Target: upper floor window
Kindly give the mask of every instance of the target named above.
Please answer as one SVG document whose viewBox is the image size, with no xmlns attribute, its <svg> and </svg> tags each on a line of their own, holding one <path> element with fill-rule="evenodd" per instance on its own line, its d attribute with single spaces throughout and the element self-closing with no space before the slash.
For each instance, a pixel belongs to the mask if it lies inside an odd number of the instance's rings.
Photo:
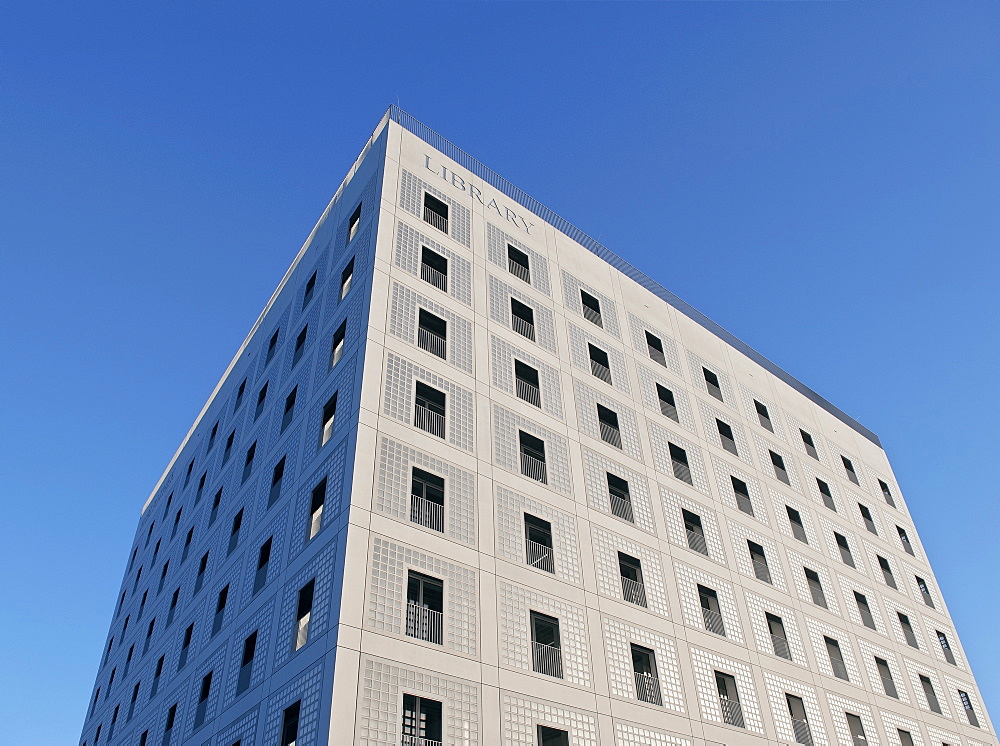
<svg viewBox="0 0 1000 746">
<path fill-rule="evenodd" d="M 654 335 L 647 330 L 645 336 L 647 347 L 647 351 L 651 359 L 665 367 L 667 366 L 662 340 L 658 337 Z"/>
<path fill-rule="evenodd" d="M 331 347 L 330 368 L 333 368 L 339 361 L 343 354 L 346 335 L 347 321 L 345 319 L 334 333 Z"/>
<path fill-rule="evenodd" d="M 519 430 L 518 433 L 521 473 L 537 481 L 547 484 L 547 475 L 545 445 L 543 440 L 523 431 Z"/>
<path fill-rule="evenodd" d="M 587 292 L 581 289 L 580 294 L 584 318 L 598 326 L 603 328 L 603 324 L 601 308 L 599 299 Z"/>
<path fill-rule="evenodd" d="M 757 400 L 754 400 L 754 405 L 758 420 L 761 426 L 772 432 L 775 432 L 773 426 L 768 409 L 764 404 Z"/>
<path fill-rule="evenodd" d="M 276 352 L 279 340 L 280 330 L 277 328 L 269 340 L 265 357 L 265 365 L 270 362 Z"/>
<path fill-rule="evenodd" d="M 417 341 L 418 347 L 442 359 L 447 359 L 447 321 L 421 308 L 418 313 L 418 320 Z"/>
<path fill-rule="evenodd" d="M 841 459 L 846 473 L 851 482 L 860 486 L 859 479 L 852 461 L 845 456 L 841 455 Z"/>
<path fill-rule="evenodd" d="M 292 365 L 293 366 L 300 360 L 304 352 L 304 351 L 308 337 L 308 324 L 302 328 L 302 329 L 296 338 L 293 352 Z"/>
<path fill-rule="evenodd" d="M 508 268 L 510 273 L 527 283 L 531 283 L 529 256 L 524 252 L 509 244 L 507 245 L 508 263 Z"/>
<path fill-rule="evenodd" d="M 888 484 L 882 480 L 878 478 L 878 483 L 886 503 L 892 507 L 896 507 L 891 491 Z"/>
<path fill-rule="evenodd" d="M 680 480 L 693 485 L 687 454 L 686 450 L 672 443 L 668 442 L 668 448 L 670 456 L 673 475 Z"/>
<path fill-rule="evenodd" d="M 448 261 L 446 257 L 422 245 L 421 250 L 420 278 L 446 293 L 448 290 Z"/>
<path fill-rule="evenodd" d="M 342 300 L 348 293 L 352 285 L 354 272 L 355 259 L 352 258 L 341 273 L 340 292 L 340 299 Z"/>
<path fill-rule="evenodd" d="M 609 497 L 609 502 L 612 514 L 631 523 L 634 523 L 634 515 L 633 511 L 629 485 L 628 481 L 606 471 Z"/>
<path fill-rule="evenodd" d="M 410 521 L 440 532 L 444 532 L 444 517 L 445 483 L 442 477 L 413 466 L 411 478 L 411 502 Z"/>
<path fill-rule="evenodd" d="M 537 407 L 541 407 L 541 400 L 538 370 L 520 361 L 515 359 L 514 363 L 515 385 L 515 392 L 517 397 Z"/>
<path fill-rule="evenodd" d="M 406 635 L 418 639 L 434 643 L 439 645 L 443 644 L 443 612 L 444 586 L 442 580 L 410 570 L 408 574 L 407 592 Z"/>
<path fill-rule="evenodd" d="M 423 204 L 423 219 L 431 225 L 441 231 L 447 234 L 449 229 L 449 207 L 445 202 L 430 194 L 425 192 Z"/>
<path fill-rule="evenodd" d="M 618 415 L 612 410 L 597 403 L 597 412 L 601 439 L 616 448 L 622 448 L 621 434 Z"/>
<path fill-rule="evenodd" d="M 739 456 L 737 446 L 732 428 L 729 424 L 718 419 L 716 419 L 717 428 L 721 443 L 723 448 L 734 455 Z"/>
<path fill-rule="evenodd" d="M 819 455 L 814 442 L 812 435 L 801 429 L 799 430 L 803 444 L 808 455 L 815 459 L 819 460 Z"/>
<path fill-rule="evenodd" d="M 550 522 L 525 512 L 524 517 L 524 526 L 526 546 L 526 560 L 528 565 L 555 574 L 552 527 Z"/>
<path fill-rule="evenodd" d="M 347 241 L 350 242 L 356 234 L 360 224 L 362 212 L 362 203 L 359 203 L 349 218 L 348 224 Z"/>
<path fill-rule="evenodd" d="M 679 422 L 678 412 L 675 397 L 672 391 L 657 383 L 655 384 L 657 396 L 661 413 L 676 422 Z"/>
<path fill-rule="evenodd" d="M 317 279 L 317 271 L 314 271 L 305 285 L 302 304 L 302 309 L 304 309 L 310 302 L 313 298 Z"/>
<path fill-rule="evenodd" d="M 608 353 L 592 344 L 588 343 L 588 352 L 591 371 L 594 376 L 611 385 L 612 380 Z"/>
<path fill-rule="evenodd" d="M 535 335 L 534 314 L 533 309 L 515 298 L 511 297 L 510 301 L 511 307 L 511 327 L 513 331 L 535 342 Z"/>
<path fill-rule="evenodd" d="M 445 393 L 418 381 L 415 388 L 415 401 L 414 426 L 441 438 L 445 438 L 445 423 L 446 397 Z"/>
<path fill-rule="evenodd" d="M 714 397 L 720 401 L 724 401 L 718 376 L 715 372 L 703 367 L 702 370 L 707 390 Z"/>
<path fill-rule="evenodd" d="M 546 675 L 558 678 L 563 678 L 563 669 L 561 651 L 560 627 L 558 619 L 535 611 L 530 611 L 530 623 L 533 654 L 533 670 Z"/>
</svg>

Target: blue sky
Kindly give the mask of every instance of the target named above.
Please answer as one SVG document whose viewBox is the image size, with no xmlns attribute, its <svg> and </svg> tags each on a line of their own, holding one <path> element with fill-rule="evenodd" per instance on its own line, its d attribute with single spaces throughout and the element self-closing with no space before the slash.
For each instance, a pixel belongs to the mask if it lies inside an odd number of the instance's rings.
<svg viewBox="0 0 1000 746">
<path fill-rule="evenodd" d="M 0 11 L 0 312 L 0 496 L 3 508 L 0 709 L 9 743 L 67 744 L 78 735 L 140 506 L 224 368 L 389 102 L 399 105 L 631 261 L 879 434 L 888 451 L 989 706 L 1000 716 L 1000 649 L 993 620 L 999 618 L 996 455 L 1000 345 L 997 283 L 1000 278 L 1000 4 L 952 3 L 377 3 L 5 3 Z"/>
</svg>

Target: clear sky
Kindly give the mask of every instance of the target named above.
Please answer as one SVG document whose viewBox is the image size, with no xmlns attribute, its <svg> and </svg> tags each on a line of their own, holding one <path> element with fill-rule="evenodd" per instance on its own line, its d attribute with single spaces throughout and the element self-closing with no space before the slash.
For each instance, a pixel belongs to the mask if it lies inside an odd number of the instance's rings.
<svg viewBox="0 0 1000 746">
<path fill-rule="evenodd" d="M 0 414 L 0 588 L 0 715 L 7 744 L 72 744 L 77 739 L 141 505 L 234 352 L 389 103 L 402 107 L 604 243 L 879 434 L 890 456 L 987 701 L 1000 718 L 1000 669 L 997 518 L 1000 231 L 1000 5 L 995 2 L 472 3 L 54 3 L 9 1 L 0 6 Z"/>
</svg>

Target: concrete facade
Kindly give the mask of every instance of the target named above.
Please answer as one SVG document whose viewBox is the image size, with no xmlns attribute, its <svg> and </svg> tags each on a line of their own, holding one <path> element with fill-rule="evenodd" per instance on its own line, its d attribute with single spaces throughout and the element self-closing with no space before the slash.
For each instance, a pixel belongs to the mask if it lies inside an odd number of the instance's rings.
<svg viewBox="0 0 1000 746">
<path fill-rule="evenodd" d="M 505 744 L 640 746 L 793 743 L 821 746 L 984 746 L 998 741 L 889 462 L 874 435 L 527 196 L 395 108 L 389 110 L 262 313 L 143 509 L 80 742 L 136 745 Z"/>
</svg>

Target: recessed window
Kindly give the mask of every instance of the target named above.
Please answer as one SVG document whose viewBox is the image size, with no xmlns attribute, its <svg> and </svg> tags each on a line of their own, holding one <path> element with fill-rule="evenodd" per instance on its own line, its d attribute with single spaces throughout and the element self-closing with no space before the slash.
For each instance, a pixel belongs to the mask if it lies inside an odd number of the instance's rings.
<svg viewBox="0 0 1000 746">
<path fill-rule="evenodd" d="M 757 579 L 770 584 L 773 582 L 766 557 L 765 551 L 763 546 L 753 541 L 747 540 L 748 549 L 755 576 Z"/>
<path fill-rule="evenodd" d="M 918 576 L 914 576 L 918 589 L 925 604 L 931 608 L 935 608 L 935 605 L 927 584 L 925 580 Z"/>
<path fill-rule="evenodd" d="M 220 506 L 224 488 L 220 488 L 214 496 L 209 518 L 209 527 L 213 524 L 217 517 Z"/>
<path fill-rule="evenodd" d="M 295 746 L 298 738 L 300 710 L 301 710 L 301 699 L 284 709 L 282 716 L 282 723 L 280 735 L 279 746 Z"/>
<path fill-rule="evenodd" d="M 771 613 L 765 612 L 765 620 L 767 624 L 772 643 L 774 654 L 789 660 L 793 660 L 790 649 L 784 624 L 782 618 Z"/>
<path fill-rule="evenodd" d="M 514 361 L 515 391 L 517 397 L 531 404 L 536 407 L 541 407 L 541 400 L 538 370 L 516 359 Z"/>
<path fill-rule="evenodd" d="M 186 664 L 193 639 L 194 627 L 194 623 L 191 623 L 185 630 L 182 636 L 182 640 L 177 670 L 180 671 Z"/>
<path fill-rule="evenodd" d="M 593 345 L 588 343 L 588 352 L 591 371 L 594 376 L 611 385 L 612 380 L 608 354 L 603 350 Z"/>
<path fill-rule="evenodd" d="M 836 505 L 829 484 L 818 478 L 816 480 L 818 489 L 824 504 L 828 508 L 836 513 Z"/>
<path fill-rule="evenodd" d="M 647 330 L 646 329 L 645 334 L 648 356 L 654 361 L 667 368 L 667 363 L 664 351 L 663 343 L 661 339 Z"/>
<path fill-rule="evenodd" d="M 854 746 L 869 746 L 861 719 L 858 715 L 845 712 L 845 716 Z"/>
<path fill-rule="evenodd" d="M 796 539 L 804 543 L 808 544 L 808 540 L 801 514 L 798 510 L 786 505 L 786 512 L 793 535 Z"/>
<path fill-rule="evenodd" d="M 531 280 L 529 258 L 528 254 L 509 244 L 508 243 L 507 248 L 509 272 L 523 281 L 530 284 Z"/>
<path fill-rule="evenodd" d="M 406 635 L 410 637 L 440 645 L 443 645 L 443 615 L 444 585 L 440 579 L 411 570 L 408 571 L 407 586 Z"/>
<path fill-rule="evenodd" d="M 894 589 L 898 589 L 898 587 L 889 561 L 884 556 L 877 555 L 877 560 L 885 582 L 889 586 Z"/>
<path fill-rule="evenodd" d="M 281 425 L 281 433 L 285 430 L 291 422 L 294 416 L 294 411 L 297 395 L 297 385 L 288 395 L 285 400 Z"/>
<path fill-rule="evenodd" d="M 236 694 L 238 695 L 245 691 L 250 685 L 254 658 L 255 657 L 258 631 L 254 630 L 244 641 L 240 669 L 237 682 Z"/>
<path fill-rule="evenodd" d="M 265 360 L 265 365 L 272 360 L 277 349 L 280 333 L 280 328 L 275 330 L 268 343 Z"/>
<path fill-rule="evenodd" d="M 634 516 L 629 486 L 629 482 L 607 471 L 606 474 L 609 497 L 609 503 L 612 514 L 621 519 L 634 524 Z"/>
<path fill-rule="evenodd" d="M 417 343 L 418 347 L 442 359 L 447 359 L 447 321 L 421 308 L 418 315 Z"/>
<path fill-rule="evenodd" d="M 307 541 L 312 539 L 318 533 L 322 526 L 322 521 L 327 489 L 327 479 L 324 477 L 313 489 L 311 494 L 309 520 L 306 538 Z"/>
<path fill-rule="evenodd" d="M 403 711 L 402 722 L 403 746 L 432 746 L 443 742 L 443 733 L 442 702 L 435 700 L 410 694 L 403 694 Z"/>
<path fill-rule="evenodd" d="M 214 445 L 218 432 L 219 422 L 217 421 L 213 426 L 210 432 L 210 436 L 207 444 L 206 453 L 210 452 Z"/>
<path fill-rule="evenodd" d="M 899 697 L 898 691 L 894 681 L 890 667 L 887 660 L 876 656 L 874 659 L 884 692 L 887 696 L 898 699 Z"/>
<path fill-rule="evenodd" d="M 927 702 L 928 708 L 932 711 L 938 714 L 942 714 L 942 710 L 932 682 L 928 676 L 923 675 L 919 675 L 919 679 Z"/>
<path fill-rule="evenodd" d="M 437 288 L 445 292 L 448 292 L 448 262 L 447 258 L 436 252 L 426 247 L 421 247 L 421 254 L 420 275 L 422 279 Z"/>
<path fill-rule="evenodd" d="M 693 485 L 691 473 L 686 450 L 672 443 L 667 442 L 671 461 L 672 472 L 674 477 L 691 485 Z"/>
<path fill-rule="evenodd" d="M 222 460 L 222 465 L 225 465 L 231 455 L 232 449 L 234 444 L 236 432 L 235 428 L 230 434 L 227 439 Z"/>
<path fill-rule="evenodd" d="M 322 411 L 321 420 L 320 447 L 324 445 L 331 439 L 335 426 L 338 395 L 339 392 L 335 392 L 325 404 Z"/>
<path fill-rule="evenodd" d="M 967 692 L 960 690 L 956 690 L 970 725 L 977 728 L 981 727 L 979 721 L 972 704 L 971 699 Z"/>
<path fill-rule="evenodd" d="M 679 421 L 678 412 L 674 395 L 672 391 L 657 383 L 655 386 L 660 410 L 662 414 L 678 423 Z"/>
<path fill-rule="evenodd" d="M 897 530 L 901 544 L 904 550 L 905 551 L 912 556 L 916 556 L 909 538 L 905 530 L 901 527 L 897 525 Z"/>
<path fill-rule="evenodd" d="M 518 438 L 521 473 L 526 476 L 547 485 L 547 475 L 545 445 L 543 440 L 523 431 L 518 430 Z"/>
<path fill-rule="evenodd" d="M 259 391 L 256 404 L 254 416 L 254 420 L 256 420 L 264 410 L 268 391 L 269 382 L 265 382 L 263 386 Z"/>
<path fill-rule="evenodd" d="M 317 273 L 315 270 L 308 280 L 305 286 L 301 308 L 304 309 L 311 301 L 314 295 L 317 278 Z"/>
<path fill-rule="evenodd" d="M 552 527 L 550 522 L 525 512 L 524 517 L 524 525 L 526 548 L 526 561 L 528 565 L 555 574 Z"/>
<path fill-rule="evenodd" d="M 349 243 L 356 234 L 360 224 L 362 212 L 362 203 L 359 203 L 348 219 L 347 242 Z"/>
<path fill-rule="evenodd" d="M 292 366 L 296 365 L 303 355 L 308 337 L 308 324 L 302 328 L 302 329 L 296 338 L 293 353 Z"/>
<path fill-rule="evenodd" d="M 774 432 L 773 426 L 768 409 L 764 404 L 757 400 L 754 400 L 754 405 L 757 416 L 760 425 L 769 431 Z"/>
<path fill-rule="evenodd" d="M 919 646 L 916 635 L 909 616 L 901 612 L 897 612 L 897 618 L 905 639 L 908 645 L 919 650 Z"/>
<path fill-rule="evenodd" d="M 245 462 L 242 477 L 242 482 L 245 483 L 249 478 L 252 472 L 254 463 L 257 443 L 255 441 L 247 451 L 245 458 Z"/>
<path fill-rule="evenodd" d="M 533 309 L 515 298 L 511 297 L 510 301 L 511 309 L 511 326 L 512 330 L 534 342 L 535 340 L 535 335 L 534 314 Z"/>
<path fill-rule="evenodd" d="M 269 537 L 261 546 L 258 553 L 258 559 L 253 588 L 253 594 L 256 595 L 266 584 L 269 565 L 270 562 L 273 537 Z"/>
<path fill-rule="evenodd" d="M 210 696 L 213 673 L 211 671 L 202 678 L 196 709 L 194 721 L 194 728 L 196 729 L 203 725 L 206 719 L 208 700 Z"/>
<path fill-rule="evenodd" d="M 200 559 L 196 575 L 195 583 L 192 595 L 197 595 L 203 584 L 206 574 L 210 557 L 210 551 L 206 551 Z"/>
<path fill-rule="evenodd" d="M 747 483 L 733 475 L 730 476 L 738 509 L 751 516 L 754 516 L 754 510 Z"/>
<path fill-rule="evenodd" d="M 892 507 L 896 507 L 891 491 L 888 484 L 882 480 L 878 478 L 878 483 L 886 503 Z"/>
<path fill-rule="evenodd" d="M 858 506 L 862 518 L 867 530 L 874 535 L 878 535 L 871 510 L 863 504 L 859 503 Z"/>
<path fill-rule="evenodd" d="M 838 641 L 832 638 L 824 636 L 824 640 L 833 674 L 838 678 L 848 681 L 850 681 L 845 661 Z"/>
<path fill-rule="evenodd" d="M 185 473 L 184 484 L 185 488 L 187 486 L 190 480 L 195 462 L 193 458 L 188 465 Z M 150 532 L 151 534 L 152 527 L 151 525 Z M 172 492 L 171 497 L 172 499 Z"/>
<path fill-rule="evenodd" d="M 720 706 L 724 722 L 735 727 L 745 728 L 745 723 L 739 698 L 735 676 L 715 670 L 716 684 Z"/>
<path fill-rule="evenodd" d="M 279 499 L 281 491 L 285 469 L 286 458 L 284 455 L 275 466 L 272 472 L 272 479 L 269 492 L 268 507 L 272 506 Z"/>
<path fill-rule="evenodd" d="M 423 202 L 423 220 L 437 229 L 447 234 L 449 229 L 449 206 L 443 201 L 431 194 L 425 192 Z"/>
<path fill-rule="evenodd" d="M 570 746 L 569 733 L 568 731 L 538 724 L 537 727 L 537 738 L 539 746 Z"/>
<path fill-rule="evenodd" d="M 618 416 L 614 411 L 600 404 L 596 404 L 601 439 L 614 447 L 622 449 L 621 435 Z"/>
<path fill-rule="evenodd" d="M 599 327 L 603 328 L 603 323 L 600 302 L 598 298 L 581 289 L 580 292 L 582 308 L 584 318 Z"/>
<path fill-rule="evenodd" d="M 245 393 L 247 380 L 245 377 L 237 389 L 236 397 L 233 409 L 234 413 L 238 410 L 242 403 Z"/>
<path fill-rule="evenodd" d="M 841 459 L 846 473 L 849 480 L 855 484 L 860 486 L 859 479 L 852 461 L 845 456 L 841 455 Z"/>
<path fill-rule="evenodd" d="M 866 596 L 856 591 L 852 592 L 863 624 L 873 630 L 877 629 L 869 603 Z"/>
<path fill-rule="evenodd" d="M 709 393 L 720 401 L 724 401 L 718 376 L 715 372 L 714 372 L 704 367 L 702 369 L 704 379 L 708 393 Z"/>
<path fill-rule="evenodd" d="M 724 621 L 718 601 L 718 595 L 715 590 L 702 585 L 698 584 L 697 589 L 699 601 L 706 630 L 722 636 L 726 636 Z"/>
<path fill-rule="evenodd" d="M 768 451 L 774 472 L 776 478 L 786 484 L 790 485 L 790 481 L 784 460 L 782 456 L 772 451 Z"/>
<path fill-rule="evenodd" d="M 700 516 L 682 508 L 682 519 L 685 529 L 688 547 L 706 556 L 709 556 L 702 520 Z"/>
<path fill-rule="evenodd" d="M 812 435 L 801 429 L 799 430 L 803 444 L 808 455 L 817 460 L 819 460 L 819 455 L 814 442 Z"/>
<path fill-rule="evenodd" d="M 341 274 L 341 278 L 339 296 L 340 300 L 343 300 L 350 290 L 353 282 L 355 259 L 352 258 L 345 267 Z"/>
<path fill-rule="evenodd" d="M 418 381 L 415 388 L 414 426 L 440 438 L 445 438 L 446 424 L 445 414 L 446 402 L 446 397 L 445 393 Z"/>
<path fill-rule="evenodd" d="M 530 622 L 533 658 L 533 670 L 546 675 L 557 678 L 563 678 L 563 666 L 562 662 L 560 628 L 558 619 L 535 611 L 530 611 Z"/>
<path fill-rule="evenodd" d="M 734 455 L 739 456 L 732 428 L 729 424 L 718 419 L 716 419 L 717 428 L 721 443 L 723 448 Z"/>
<path fill-rule="evenodd" d="M 842 561 L 850 567 L 855 568 L 856 566 L 847 538 L 843 535 L 834 531 L 833 533 Z"/>
<path fill-rule="evenodd" d="M 813 740 L 803 700 L 799 697 L 785 692 L 786 703 L 791 721 L 793 734 L 797 743 L 803 746 L 813 746 Z"/>
<path fill-rule="evenodd" d="M 637 558 L 619 551 L 618 555 L 620 576 L 623 596 L 624 601 L 646 608 L 647 603 L 641 566 L 641 561 Z"/>
<path fill-rule="evenodd" d="M 817 572 L 809 568 L 803 568 L 813 603 L 824 608 L 828 608 L 828 605 L 819 575 Z"/>
<path fill-rule="evenodd" d="M 636 697 L 640 701 L 662 706 L 662 701 L 654 650 L 630 643 L 632 662 L 636 688 Z"/>
<path fill-rule="evenodd" d="M 939 630 L 936 630 L 936 635 L 946 661 L 952 665 L 957 665 L 956 659 L 950 645 L 945 633 Z"/>
<path fill-rule="evenodd" d="M 315 579 L 312 579 L 299 589 L 296 608 L 296 625 L 293 643 L 293 650 L 296 651 L 303 647 L 308 641 L 315 586 Z"/>
<path fill-rule="evenodd" d="M 221 629 L 224 619 L 225 610 L 228 602 L 229 588 L 227 584 L 219 593 L 217 597 L 217 601 L 215 613 L 213 620 L 212 633 L 213 636 L 218 633 Z"/>
<path fill-rule="evenodd" d="M 331 369 L 339 362 L 343 354 L 345 343 L 347 323 L 346 318 L 336 330 L 333 336 L 331 349 L 330 366 Z"/>
<path fill-rule="evenodd" d="M 410 521 L 440 532 L 444 532 L 444 509 L 445 483 L 443 477 L 413 466 L 411 476 L 411 500 Z"/>
</svg>

